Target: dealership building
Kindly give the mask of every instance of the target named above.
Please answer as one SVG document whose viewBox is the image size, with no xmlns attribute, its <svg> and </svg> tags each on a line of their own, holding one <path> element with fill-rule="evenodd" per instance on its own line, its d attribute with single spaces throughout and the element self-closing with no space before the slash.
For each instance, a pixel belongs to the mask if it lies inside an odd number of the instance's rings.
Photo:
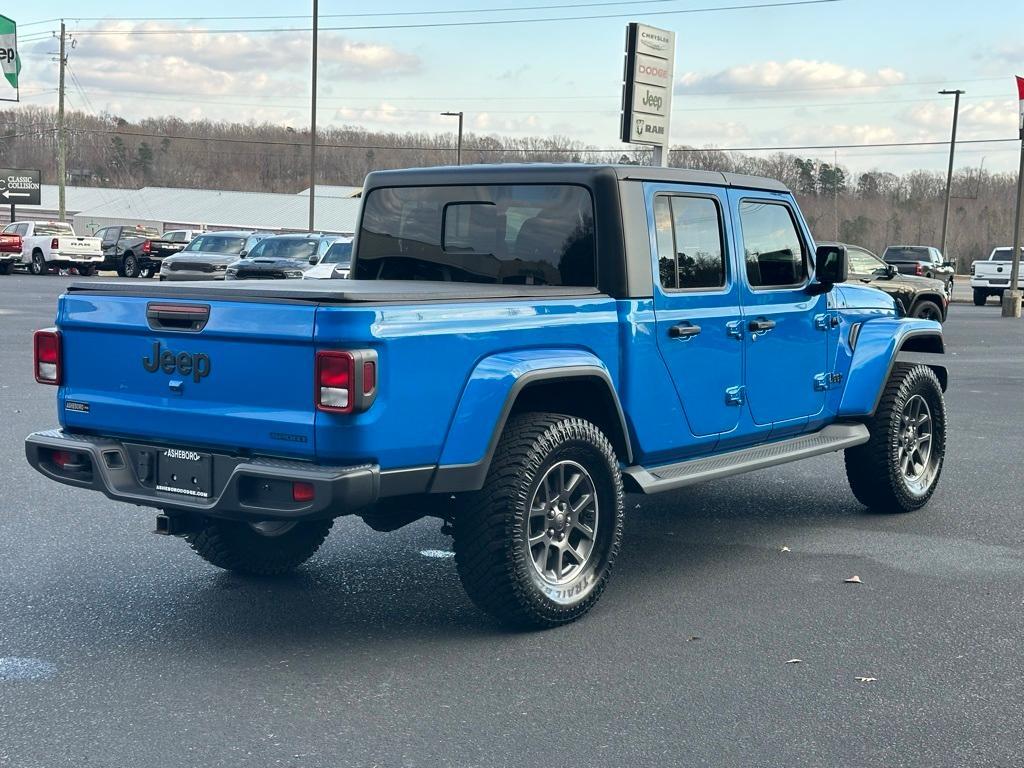
<svg viewBox="0 0 1024 768">
<path fill-rule="evenodd" d="M 89 235 L 103 227 L 119 224 L 152 226 L 161 231 L 183 228 L 216 230 L 235 229 L 254 229 L 284 232 L 303 232 L 308 230 L 309 189 L 294 194 L 146 187 L 138 189 L 67 186 L 66 191 L 66 216 L 79 235 Z M 360 203 L 361 187 L 317 185 L 314 230 L 328 233 L 349 234 L 354 232 Z M 55 220 L 58 214 L 58 190 L 56 185 L 43 184 L 40 191 L 41 205 L 18 205 L 15 214 L 17 220 Z M 0 224 L 10 222 L 10 207 L 0 205 Z"/>
</svg>

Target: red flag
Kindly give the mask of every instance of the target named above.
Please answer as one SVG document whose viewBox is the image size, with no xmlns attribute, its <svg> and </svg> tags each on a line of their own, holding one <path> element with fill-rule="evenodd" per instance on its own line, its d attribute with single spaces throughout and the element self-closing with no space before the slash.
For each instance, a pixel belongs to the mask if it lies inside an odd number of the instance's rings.
<svg viewBox="0 0 1024 768">
<path fill-rule="evenodd" d="M 1017 76 L 1016 79 L 1018 89 L 1019 99 L 1024 102 L 1024 77 Z"/>
</svg>

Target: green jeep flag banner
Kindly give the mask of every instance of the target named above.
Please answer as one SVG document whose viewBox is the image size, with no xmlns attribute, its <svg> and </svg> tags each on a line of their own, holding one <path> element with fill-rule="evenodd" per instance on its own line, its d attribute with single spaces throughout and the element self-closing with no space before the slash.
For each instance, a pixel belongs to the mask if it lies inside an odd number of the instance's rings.
<svg viewBox="0 0 1024 768">
<path fill-rule="evenodd" d="M 15 91 L 15 100 L 17 99 L 18 81 L 21 65 L 20 58 L 17 51 L 16 32 L 16 23 L 11 19 L 0 15 L 0 62 L 5 80 Z"/>
</svg>

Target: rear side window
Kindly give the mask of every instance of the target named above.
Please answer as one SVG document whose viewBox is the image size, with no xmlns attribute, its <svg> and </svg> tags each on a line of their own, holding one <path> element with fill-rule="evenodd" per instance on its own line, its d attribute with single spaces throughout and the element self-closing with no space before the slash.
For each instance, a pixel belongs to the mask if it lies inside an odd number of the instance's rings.
<svg viewBox="0 0 1024 768">
<path fill-rule="evenodd" d="M 805 250 L 790 209 L 782 204 L 753 200 L 741 201 L 739 208 L 745 255 L 745 262 L 748 281 L 751 287 L 784 287 L 801 285 L 807 278 L 807 260 Z"/>
<path fill-rule="evenodd" d="M 593 204 L 588 189 L 569 185 L 479 185 L 374 189 L 365 200 L 356 258 L 356 279 L 407 279 L 491 283 L 580 286 L 596 286 L 596 260 Z"/>
<path fill-rule="evenodd" d="M 717 203 L 709 198 L 665 195 L 655 197 L 655 218 L 658 252 L 660 281 L 663 288 L 670 290 L 719 288 L 725 285 L 725 258 L 722 243 L 721 215 Z"/>
</svg>

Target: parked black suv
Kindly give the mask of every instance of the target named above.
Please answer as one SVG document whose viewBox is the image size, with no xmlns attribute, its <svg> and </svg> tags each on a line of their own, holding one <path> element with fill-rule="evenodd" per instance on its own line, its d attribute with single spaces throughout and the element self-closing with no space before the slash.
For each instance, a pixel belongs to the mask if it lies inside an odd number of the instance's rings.
<svg viewBox="0 0 1024 768">
<path fill-rule="evenodd" d="M 881 290 L 892 296 L 902 307 L 905 316 L 943 321 L 947 318 L 949 298 L 945 283 L 940 280 L 899 273 L 894 264 L 888 264 L 867 249 L 854 245 L 846 245 L 849 261 L 849 281 L 858 280 Z M 819 241 L 819 245 L 830 245 Z"/>
</svg>

